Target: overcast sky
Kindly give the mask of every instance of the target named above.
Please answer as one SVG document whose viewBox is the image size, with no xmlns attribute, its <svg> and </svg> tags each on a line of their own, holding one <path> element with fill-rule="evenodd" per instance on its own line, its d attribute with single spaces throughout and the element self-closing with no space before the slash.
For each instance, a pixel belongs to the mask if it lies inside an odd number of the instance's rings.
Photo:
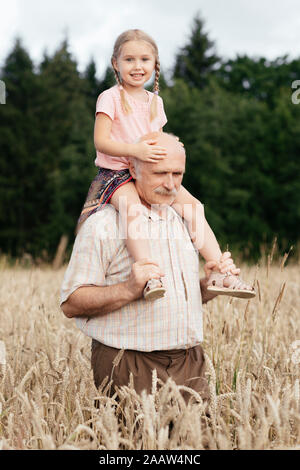
<svg viewBox="0 0 300 470">
<path fill-rule="evenodd" d="M 100 77 L 109 62 L 114 42 L 117 36 L 126 29 L 135 28 L 142 29 L 152 36 L 158 44 L 162 68 L 166 71 L 173 65 L 176 52 L 187 42 L 193 19 L 198 11 L 202 15 L 210 38 L 215 41 L 217 53 L 225 58 L 232 58 L 239 54 L 247 54 L 251 56 L 262 56 L 272 59 L 287 53 L 290 58 L 300 57 L 300 0 L 141 0 L 0 0 L 0 66 L 2 66 L 5 58 L 12 47 L 16 36 L 20 36 L 34 63 L 39 64 L 45 49 L 51 55 L 67 35 L 71 51 L 76 59 L 80 70 L 84 69 L 93 56 L 97 65 L 97 73 Z"/>
</svg>

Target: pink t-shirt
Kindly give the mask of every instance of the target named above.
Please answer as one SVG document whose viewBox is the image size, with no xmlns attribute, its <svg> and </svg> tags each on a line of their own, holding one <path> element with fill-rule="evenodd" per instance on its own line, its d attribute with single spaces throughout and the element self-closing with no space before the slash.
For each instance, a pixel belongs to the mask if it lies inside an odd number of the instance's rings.
<svg viewBox="0 0 300 470">
<path fill-rule="evenodd" d="M 126 97 L 132 110 L 131 114 L 125 114 L 122 108 L 120 92 L 119 87 L 116 85 L 100 94 L 97 100 L 96 107 L 96 113 L 103 112 L 112 119 L 111 138 L 114 141 L 126 143 L 134 143 L 142 136 L 151 132 L 158 131 L 166 124 L 167 120 L 164 110 L 162 98 L 158 96 L 157 116 L 154 120 L 150 121 L 150 110 L 151 102 L 154 96 L 152 92 L 147 91 L 148 97 L 148 102 L 142 102 L 134 98 L 125 91 Z M 124 157 L 120 157 L 110 156 L 97 151 L 97 155 L 95 162 L 96 166 L 116 170 L 128 169 L 128 158 Z"/>
</svg>

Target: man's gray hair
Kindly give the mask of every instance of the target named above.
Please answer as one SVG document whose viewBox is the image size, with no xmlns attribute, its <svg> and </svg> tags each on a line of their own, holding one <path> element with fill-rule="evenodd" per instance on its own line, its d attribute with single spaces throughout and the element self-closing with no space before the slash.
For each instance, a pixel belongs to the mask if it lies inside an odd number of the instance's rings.
<svg viewBox="0 0 300 470">
<path fill-rule="evenodd" d="M 167 136 L 172 137 L 178 141 L 179 139 L 175 135 L 171 133 L 167 133 L 156 131 L 154 131 L 137 139 L 134 143 L 138 143 L 144 141 L 144 140 L 153 139 L 159 138 L 163 134 Z M 133 163 L 136 175 L 136 179 L 140 179 L 141 173 L 140 166 L 142 161 L 138 159 L 134 158 Z M 180 144 L 181 146 L 183 144 L 178 143 L 179 147 L 183 152 L 184 152 L 183 148 L 182 147 L 180 148 Z"/>
<path fill-rule="evenodd" d="M 135 180 L 139 180 L 141 176 L 141 167 L 140 169 L 141 160 L 140 160 L 136 158 L 134 158 L 133 161 L 133 165 L 135 170 L 136 176 Z"/>
</svg>

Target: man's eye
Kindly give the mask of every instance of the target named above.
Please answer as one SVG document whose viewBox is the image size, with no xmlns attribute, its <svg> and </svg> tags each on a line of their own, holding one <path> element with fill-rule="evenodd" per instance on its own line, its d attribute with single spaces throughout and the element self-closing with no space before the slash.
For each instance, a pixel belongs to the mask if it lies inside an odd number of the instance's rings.
<svg viewBox="0 0 300 470">
<path fill-rule="evenodd" d="M 146 61 L 150 60 L 148 59 L 150 58 L 144 58 L 141 60 Z"/>
</svg>

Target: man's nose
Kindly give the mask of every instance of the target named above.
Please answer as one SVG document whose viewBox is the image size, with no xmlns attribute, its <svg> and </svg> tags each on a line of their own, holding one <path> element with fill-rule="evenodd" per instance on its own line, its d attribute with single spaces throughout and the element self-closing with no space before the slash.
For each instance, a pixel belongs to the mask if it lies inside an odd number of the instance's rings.
<svg viewBox="0 0 300 470">
<path fill-rule="evenodd" d="M 169 175 L 166 175 L 164 182 L 164 187 L 169 190 L 170 190 L 174 189 L 175 185 L 174 183 L 173 176 L 172 174 L 167 174 Z"/>
</svg>

